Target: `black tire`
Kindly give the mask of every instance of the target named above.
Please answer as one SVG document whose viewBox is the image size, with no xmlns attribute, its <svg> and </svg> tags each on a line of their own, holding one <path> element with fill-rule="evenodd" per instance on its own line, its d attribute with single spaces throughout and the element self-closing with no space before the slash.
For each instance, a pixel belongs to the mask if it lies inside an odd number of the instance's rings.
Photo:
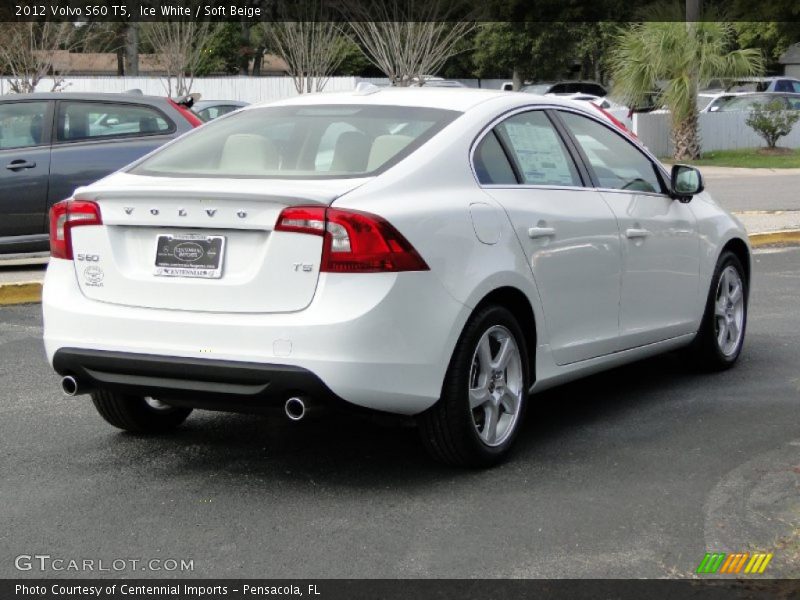
<svg viewBox="0 0 800 600">
<path fill-rule="evenodd" d="M 97 390 L 91 394 L 92 401 L 98 413 L 110 424 L 120 429 L 134 433 L 145 434 L 163 433 L 171 430 L 183 423 L 192 411 L 192 408 L 175 407 L 167 406 L 163 408 L 155 408 L 146 402 L 144 397 L 122 394 L 106 390 Z"/>
<path fill-rule="evenodd" d="M 719 371 L 727 369 L 734 365 L 740 356 L 745 337 L 748 309 L 749 284 L 742 263 L 736 255 L 728 250 L 721 255 L 715 268 L 708 293 L 706 305 L 699 331 L 689 350 L 689 357 L 693 367 L 703 371 Z M 730 267 L 734 268 L 741 280 L 743 300 L 743 316 L 740 336 L 738 342 L 733 350 L 726 353 L 721 349 L 717 339 L 718 329 L 718 318 L 715 313 L 715 305 L 722 275 Z"/>
<path fill-rule="evenodd" d="M 528 353 L 525 337 L 514 315 L 503 306 L 491 305 L 481 309 L 470 318 L 457 343 L 446 374 L 441 397 L 433 407 L 418 416 L 418 424 L 423 444 L 431 456 L 441 462 L 452 465 L 479 468 L 492 466 L 506 458 L 516 438 L 523 420 L 530 380 Z M 503 327 L 512 335 L 517 346 L 521 360 L 522 388 L 521 400 L 507 438 L 497 446 L 488 445 L 482 440 L 476 426 L 469 404 L 469 381 L 472 374 L 473 362 L 477 347 L 484 334 L 497 325 Z"/>
</svg>

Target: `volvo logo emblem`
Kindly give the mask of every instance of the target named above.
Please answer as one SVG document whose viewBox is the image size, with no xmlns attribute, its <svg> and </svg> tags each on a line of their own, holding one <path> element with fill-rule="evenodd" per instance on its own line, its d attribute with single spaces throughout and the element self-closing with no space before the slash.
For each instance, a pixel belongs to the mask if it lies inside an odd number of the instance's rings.
<svg viewBox="0 0 800 600">
<path fill-rule="evenodd" d="M 131 215 L 133 213 L 134 209 L 134 207 L 124 207 L 124 210 L 127 215 Z"/>
<path fill-rule="evenodd" d="M 185 209 L 181 208 L 179 208 L 178 211 L 178 216 L 184 217 L 187 216 L 187 212 Z"/>
<path fill-rule="evenodd" d="M 150 214 L 155 216 L 159 214 L 159 210 L 155 208 L 151 208 L 150 210 Z"/>
<path fill-rule="evenodd" d="M 217 211 L 217 209 L 206 209 L 206 212 L 209 217 L 214 217 Z"/>
<path fill-rule="evenodd" d="M 247 214 L 244 210 L 240 210 L 237 212 L 237 216 L 240 218 L 244 218 L 248 215 Z"/>
</svg>

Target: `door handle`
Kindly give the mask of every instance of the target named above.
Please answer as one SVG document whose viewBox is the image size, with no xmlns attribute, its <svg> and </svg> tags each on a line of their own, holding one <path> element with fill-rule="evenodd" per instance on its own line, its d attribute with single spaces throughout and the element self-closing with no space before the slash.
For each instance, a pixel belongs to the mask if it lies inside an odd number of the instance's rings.
<svg viewBox="0 0 800 600">
<path fill-rule="evenodd" d="M 645 238 L 650 235 L 650 231 L 645 229 L 631 228 L 625 230 L 626 237 L 630 239 L 641 238 Z"/>
<path fill-rule="evenodd" d="M 6 166 L 6 169 L 10 170 L 29 169 L 36 167 L 36 163 L 27 161 L 23 159 L 19 159 L 13 161 Z"/>
<path fill-rule="evenodd" d="M 537 239 L 535 238 L 551 237 L 555 236 L 555 229 L 551 227 L 532 227 L 528 229 L 528 234 L 530 238 Z"/>
</svg>

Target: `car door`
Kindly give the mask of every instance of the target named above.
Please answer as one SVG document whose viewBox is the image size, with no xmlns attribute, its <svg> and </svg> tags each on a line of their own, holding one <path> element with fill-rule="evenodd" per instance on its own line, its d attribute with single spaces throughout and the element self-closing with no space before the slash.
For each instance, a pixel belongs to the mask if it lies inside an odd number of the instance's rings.
<svg viewBox="0 0 800 600">
<path fill-rule="evenodd" d="M 473 156 L 476 173 L 483 187 L 507 212 L 532 271 L 539 293 L 545 321 L 547 341 L 557 364 L 566 364 L 614 352 L 618 345 L 618 310 L 621 275 L 619 234 L 614 214 L 599 193 L 587 186 L 588 179 L 564 142 L 546 111 L 537 109 L 523 111 L 505 118 L 486 133 L 477 145 Z"/>
<path fill-rule="evenodd" d="M 56 109 L 56 124 L 52 155 L 49 201 L 50 205 L 70 196 L 76 188 L 93 182 L 123 167 L 160 146 L 173 137 L 176 127 L 175 123 L 154 106 L 123 103 L 76 100 L 59 100 Z"/>
<path fill-rule="evenodd" d="M 603 123 L 585 115 L 567 111 L 558 111 L 560 116 L 588 166 L 596 186 L 616 216 L 621 234 L 623 271 L 620 310 L 620 335 L 621 349 L 645 345 L 692 332 L 695 326 L 699 289 L 699 239 L 695 217 L 689 204 L 671 199 L 661 171 L 640 147 Z"/>
<path fill-rule="evenodd" d="M 0 238 L 18 238 L 10 241 L 20 242 L 19 236 L 32 236 L 29 241 L 35 241 L 46 233 L 45 216 L 50 164 L 50 126 L 52 122 L 52 103 L 47 101 L 5 101 L 0 104 Z"/>
</svg>

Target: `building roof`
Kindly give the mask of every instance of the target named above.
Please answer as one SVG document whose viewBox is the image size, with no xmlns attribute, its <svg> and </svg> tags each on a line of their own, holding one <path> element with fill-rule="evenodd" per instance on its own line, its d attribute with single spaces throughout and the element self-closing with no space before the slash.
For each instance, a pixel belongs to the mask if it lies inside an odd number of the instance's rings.
<svg viewBox="0 0 800 600">
<path fill-rule="evenodd" d="M 117 73 L 117 53 L 84 53 L 62 50 L 55 52 L 53 60 L 53 68 L 55 72 L 82 74 L 107 73 Z M 143 76 L 164 73 L 164 67 L 161 62 L 161 56 L 157 54 L 139 54 L 139 74 Z M 288 66 L 284 60 L 278 56 L 271 54 L 265 54 L 262 60 L 262 73 L 278 73 L 283 74 L 288 72 Z"/>
<path fill-rule="evenodd" d="M 63 50 L 54 52 L 53 63 L 53 69 L 57 72 L 73 73 L 77 72 L 86 73 L 96 73 L 117 72 L 117 55 L 113 53 L 75 53 Z M 139 70 L 140 74 L 159 72 L 163 71 L 160 61 L 161 57 L 157 54 L 139 54 Z"/>
</svg>

